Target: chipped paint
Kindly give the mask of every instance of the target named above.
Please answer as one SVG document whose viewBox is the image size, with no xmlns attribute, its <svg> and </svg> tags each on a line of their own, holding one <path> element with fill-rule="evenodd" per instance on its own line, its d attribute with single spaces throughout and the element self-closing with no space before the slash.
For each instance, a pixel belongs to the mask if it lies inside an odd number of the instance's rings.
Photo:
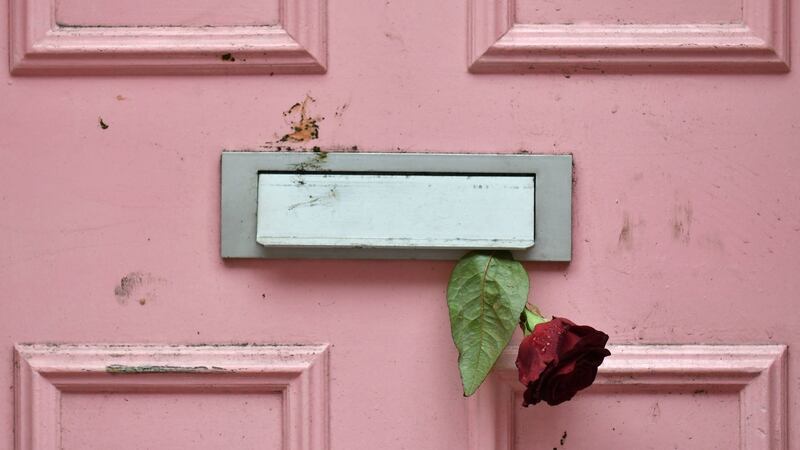
<svg viewBox="0 0 800 450">
<path fill-rule="evenodd" d="M 187 373 L 210 372 L 220 372 L 227 370 L 216 366 L 183 366 L 161 365 L 150 365 L 134 366 L 115 364 L 104 367 L 107 373 L 118 374 L 133 374 L 156 373 Z"/>
<path fill-rule="evenodd" d="M 109 126 L 104 120 L 102 117 L 98 117 L 98 122 L 101 129 L 105 130 L 109 128 Z"/>
<path fill-rule="evenodd" d="M 288 110 L 283 113 L 285 117 L 296 115 L 299 117 L 291 122 L 293 132 L 283 135 L 278 142 L 305 142 L 311 140 L 317 139 L 319 135 L 319 127 L 318 122 L 324 119 L 312 117 L 308 115 L 308 109 L 309 103 L 315 102 L 315 99 L 307 95 L 303 101 L 295 104 Z"/>
</svg>

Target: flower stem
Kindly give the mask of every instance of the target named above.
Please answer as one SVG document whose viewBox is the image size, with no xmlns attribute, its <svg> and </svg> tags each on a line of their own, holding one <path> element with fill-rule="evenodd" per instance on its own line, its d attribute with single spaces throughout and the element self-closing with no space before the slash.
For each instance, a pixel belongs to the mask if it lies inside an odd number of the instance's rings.
<svg viewBox="0 0 800 450">
<path fill-rule="evenodd" d="M 544 318 L 539 310 L 536 306 L 528 304 L 524 309 L 520 317 L 520 326 L 525 336 L 530 335 L 537 324 L 548 322 L 548 319 Z"/>
</svg>

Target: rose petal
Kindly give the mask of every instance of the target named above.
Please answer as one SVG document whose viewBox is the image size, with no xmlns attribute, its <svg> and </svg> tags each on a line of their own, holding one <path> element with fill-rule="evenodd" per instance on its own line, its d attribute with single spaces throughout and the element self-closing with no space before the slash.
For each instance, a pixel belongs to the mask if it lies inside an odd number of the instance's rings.
<svg viewBox="0 0 800 450">
<path fill-rule="evenodd" d="M 533 333 L 525 337 L 520 345 L 516 362 L 516 366 L 518 369 L 520 382 L 527 386 L 531 382 L 539 378 L 545 370 L 549 364 L 558 363 L 558 353 L 559 343 L 564 333 L 560 323 L 551 321 L 536 325 L 538 326 L 534 327 Z"/>
<path fill-rule="evenodd" d="M 555 317 L 550 321 L 537 325 L 531 334 L 524 339 L 520 346 L 516 364 L 519 371 L 519 379 L 526 387 L 523 397 L 523 407 L 543 401 L 551 405 L 556 405 L 572 399 L 577 392 L 591 385 L 596 378 L 598 367 L 610 353 L 605 347 L 608 340 L 608 335 L 589 326 L 579 326 L 564 318 Z"/>
</svg>

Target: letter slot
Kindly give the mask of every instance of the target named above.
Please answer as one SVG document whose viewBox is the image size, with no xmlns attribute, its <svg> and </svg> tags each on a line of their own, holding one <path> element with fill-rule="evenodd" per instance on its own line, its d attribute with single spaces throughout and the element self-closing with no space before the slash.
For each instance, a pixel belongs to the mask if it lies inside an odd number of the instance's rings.
<svg viewBox="0 0 800 450">
<path fill-rule="evenodd" d="M 259 174 L 256 242 L 267 247 L 317 247 L 459 249 L 525 249 L 534 245 L 534 218 L 535 178 L 530 176 L 409 175 L 398 174 Z"/>
</svg>

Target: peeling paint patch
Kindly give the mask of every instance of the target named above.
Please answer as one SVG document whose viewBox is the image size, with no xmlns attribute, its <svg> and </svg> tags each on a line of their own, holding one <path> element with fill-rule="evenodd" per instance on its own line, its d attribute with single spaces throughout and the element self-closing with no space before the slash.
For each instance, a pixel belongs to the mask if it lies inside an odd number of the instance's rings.
<svg viewBox="0 0 800 450">
<path fill-rule="evenodd" d="M 319 135 L 319 127 L 318 122 L 324 119 L 309 116 L 308 111 L 309 103 L 315 102 L 315 99 L 307 95 L 303 101 L 295 104 L 288 110 L 282 114 L 286 117 L 296 115 L 298 120 L 291 120 L 292 132 L 284 135 L 279 140 L 279 142 L 305 142 L 311 140 L 317 139 Z"/>
<path fill-rule="evenodd" d="M 222 372 L 227 370 L 223 368 L 214 366 L 183 366 L 161 365 L 152 365 L 132 366 L 115 364 L 113 365 L 108 365 L 105 369 L 107 373 L 118 374 L 135 374 L 158 373 L 183 373 Z"/>
</svg>

